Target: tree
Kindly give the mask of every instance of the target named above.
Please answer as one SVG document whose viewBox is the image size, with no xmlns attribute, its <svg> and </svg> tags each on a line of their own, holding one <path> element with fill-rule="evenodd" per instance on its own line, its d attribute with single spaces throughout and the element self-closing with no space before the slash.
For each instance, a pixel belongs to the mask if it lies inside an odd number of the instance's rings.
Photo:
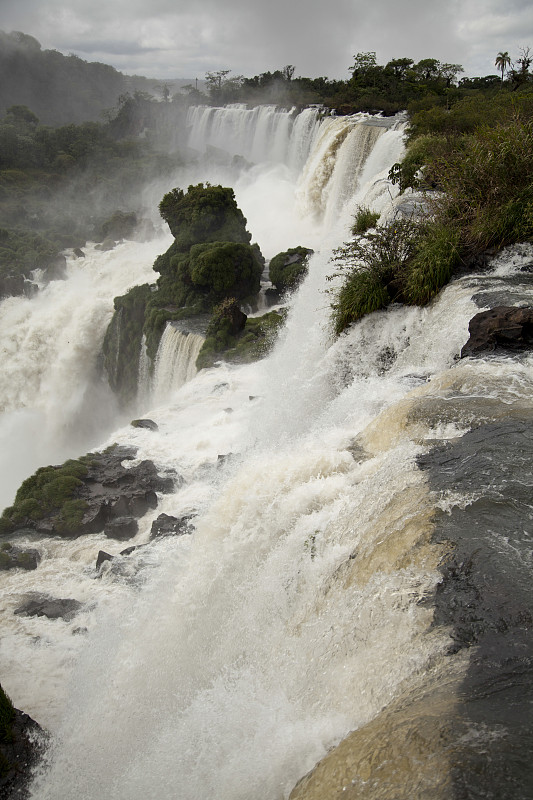
<svg viewBox="0 0 533 800">
<path fill-rule="evenodd" d="M 376 51 L 370 51 L 368 52 L 361 52 L 354 55 L 354 65 L 348 69 L 354 76 L 362 75 L 368 72 L 373 68 L 377 66 Z"/>
<path fill-rule="evenodd" d="M 386 68 L 392 70 L 396 78 L 401 80 L 405 78 L 407 70 L 411 69 L 414 63 L 413 59 L 407 58 L 399 58 L 397 59 L 393 59 L 386 64 Z"/>
<path fill-rule="evenodd" d="M 283 68 L 282 72 L 283 76 L 286 81 L 291 81 L 294 75 L 295 69 L 294 65 L 287 65 Z"/>
<path fill-rule="evenodd" d="M 503 82 L 504 78 L 504 74 L 507 70 L 511 63 L 511 60 L 508 51 L 500 51 L 497 56 L 495 61 L 495 65 L 501 72 L 501 81 Z"/>
<path fill-rule="evenodd" d="M 419 77 L 419 78 L 426 82 L 439 77 L 441 65 L 437 59 L 431 58 L 420 60 L 414 67 L 415 72 Z"/>
<path fill-rule="evenodd" d="M 447 88 L 456 80 L 458 75 L 464 71 L 463 67 L 458 64 L 451 64 L 445 63 L 440 65 L 440 72 L 441 76 L 445 79 Z"/>
<path fill-rule="evenodd" d="M 533 58 L 530 47 L 524 47 L 519 49 L 521 54 L 516 62 L 516 66 L 512 63 L 512 68 L 509 70 L 509 74 L 514 84 L 514 89 L 530 80 L 530 76 L 529 68 L 533 62 Z"/>
</svg>

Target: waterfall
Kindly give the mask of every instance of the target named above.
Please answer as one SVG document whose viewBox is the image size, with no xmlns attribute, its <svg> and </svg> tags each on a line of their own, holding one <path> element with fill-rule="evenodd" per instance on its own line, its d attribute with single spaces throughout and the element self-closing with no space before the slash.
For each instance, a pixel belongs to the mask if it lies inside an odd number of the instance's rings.
<svg viewBox="0 0 533 800">
<path fill-rule="evenodd" d="M 289 112 L 274 106 L 257 106 L 249 110 L 244 104 L 235 104 L 222 108 L 214 108 L 201 106 L 191 107 L 187 120 L 190 129 L 188 145 L 202 152 L 208 147 L 215 147 L 253 162 L 269 161 L 286 163 L 296 170 L 302 167 L 314 143 L 314 139 L 319 127 L 319 109 L 307 109 L 299 114 L 294 111 Z"/>
<path fill-rule="evenodd" d="M 10 504 L 21 481 L 40 466 L 74 457 L 95 444 L 120 421 L 120 417 L 114 398 L 98 371 L 98 358 L 106 330 L 113 313 L 113 298 L 124 293 L 135 284 L 153 280 L 152 263 L 158 253 L 168 246 L 168 236 L 149 243 L 126 242 L 105 253 L 95 250 L 94 245 L 87 247 L 83 260 L 68 255 L 66 280 L 51 281 L 32 299 L 17 297 L 4 299 L 1 303 L 0 326 L 0 348 L 2 359 L 0 378 L 0 462 L 3 478 L 0 488 L 1 507 Z"/>
<path fill-rule="evenodd" d="M 193 378 L 196 373 L 196 360 L 204 340 L 203 335 L 180 330 L 170 322 L 166 326 L 160 341 L 155 361 L 153 381 L 152 397 L 153 403 L 159 403 L 166 399 L 170 393 L 180 388 L 184 383 Z"/>
<path fill-rule="evenodd" d="M 351 798 L 447 797 L 454 766 L 454 748 L 428 749 L 408 700 L 442 692 L 424 713 L 451 729 L 462 712 L 461 682 L 469 668 L 469 654 L 453 651 L 451 625 L 438 623 L 434 601 L 443 577 L 437 566 L 449 546 L 447 536 L 435 537 L 436 523 L 487 499 L 483 468 L 468 474 L 468 488 L 455 486 L 452 474 L 441 488 L 419 466 L 435 446 L 456 446 L 465 431 L 507 419 L 531 421 L 532 358 L 457 360 L 473 314 L 507 292 L 513 305 L 533 302 L 525 254 L 504 255 L 491 271 L 455 280 L 425 309 L 398 306 L 370 315 L 333 342 L 329 329 L 331 253 L 347 236 L 354 207 L 365 204 L 386 215 L 396 191 L 386 179 L 390 166 L 402 156 L 402 121 L 366 117 L 321 118 L 316 108 L 297 114 L 270 107 L 225 109 L 191 108 L 189 144 L 201 153 L 211 145 L 256 161 L 236 177 L 236 194 L 260 247 L 270 248 L 279 228 L 289 245 L 313 245 L 308 276 L 291 299 L 284 327 L 269 357 L 248 365 L 225 364 L 193 374 L 201 336 L 167 325 L 158 351 L 150 413 L 158 430 L 120 426 L 90 446 L 104 447 L 116 442 L 138 448 L 135 456 L 176 472 L 176 488 L 140 521 L 135 550 L 121 557 L 122 544 L 98 534 L 76 540 L 19 539 L 40 549 L 44 558 L 35 573 L 0 573 L 3 619 L 0 678 L 14 702 L 52 731 L 51 746 L 30 791 L 31 800 L 144 800 L 149 796 L 165 800 L 286 800 L 298 781 L 331 750 L 326 787 L 346 776 L 339 790 Z M 41 320 L 9 340 L 8 363 L 31 342 L 40 359 L 24 361 L 31 409 L 47 376 L 58 353 L 69 359 L 64 376 L 76 371 L 80 334 L 72 354 L 66 337 L 48 353 Z M 32 590 L 79 599 L 84 606 L 71 621 L 16 617 L 22 594 Z M 517 571 L 527 561 L 497 526 L 529 530 L 529 512 L 503 500 L 490 536 Z M 457 747 L 473 742 L 478 751 L 508 741 L 502 728 L 488 729 L 476 720 L 460 729 Z M 160 513 L 192 518 L 193 534 L 150 539 L 152 520 Z M 356 787 L 348 763 L 334 748 L 352 732 L 358 735 L 355 752 L 365 753 Z M 386 766 L 414 792 L 373 786 L 375 773 Z M 129 243 L 113 263 L 113 271 L 132 270 Z M 148 247 L 134 280 L 145 282 L 154 256 Z M 96 577 L 94 563 L 100 548 L 116 556 Z M 48 314 L 48 325 L 58 338 L 68 316 Z M 73 273 L 61 288 L 78 314 Z M 516 481 L 527 489 L 533 479 L 522 461 Z M 374 760 L 382 742 L 390 742 L 391 759 Z M 21 386 L 13 396 L 13 410 L 24 409 Z M 99 253 L 91 263 L 95 272 L 109 255 Z M 87 325 L 84 335 L 99 337 L 100 327 Z M 22 301 L 29 316 L 38 298 Z M 481 531 L 474 526 L 466 532 L 476 543 Z M 403 722 L 395 738 L 390 716 Z M 321 788 L 304 797 L 330 798 Z M 82 284 L 87 302 L 94 279 Z M 57 417 L 69 392 L 59 393 Z M 507 630 L 498 616 L 493 632 Z M 109 319 L 110 304 L 98 313 Z"/>
</svg>

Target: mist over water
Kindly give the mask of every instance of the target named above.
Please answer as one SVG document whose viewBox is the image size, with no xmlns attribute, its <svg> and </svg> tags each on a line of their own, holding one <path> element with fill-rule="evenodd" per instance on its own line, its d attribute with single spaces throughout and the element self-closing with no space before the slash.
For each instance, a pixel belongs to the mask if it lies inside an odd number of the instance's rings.
<svg viewBox="0 0 533 800">
<path fill-rule="evenodd" d="M 387 181 L 388 169 L 402 154 L 402 123 L 358 117 L 321 119 L 313 108 L 298 115 L 269 108 L 252 111 L 241 108 L 191 110 L 189 144 L 203 156 L 162 190 L 200 180 L 231 181 L 253 237 L 267 257 L 296 244 L 313 247 L 308 276 L 290 301 L 287 321 L 270 356 L 245 367 L 226 364 L 195 374 L 191 367 L 199 340 L 169 326 L 160 345 L 154 383 L 141 386 L 137 411 L 157 422 L 157 432 L 132 427 L 120 419 L 95 367 L 114 297 L 136 283 L 153 282 L 152 260 L 169 246 L 169 237 L 146 244 L 124 243 L 108 254 L 89 249 L 86 260 L 70 261 L 67 280 L 46 286 L 35 299 L 3 301 L 11 320 L 3 333 L 10 372 L 1 388 L 8 453 L 16 454 L 22 430 L 31 440 L 31 415 L 43 433 L 18 472 L 113 442 L 138 447 L 137 457 L 177 472 L 176 490 L 142 519 L 133 544 L 147 543 L 152 521 L 158 514 L 195 515 L 193 535 L 164 538 L 104 565 L 98 577 L 93 566 L 100 548 L 117 555 L 122 546 L 99 534 L 70 541 L 38 540 L 44 558 L 35 573 L 2 576 L 3 644 L 0 649 L 1 682 L 16 703 L 52 732 L 53 742 L 30 795 L 35 800 L 115 800 L 282 799 L 331 747 L 375 717 L 398 696 L 447 680 L 448 631 L 431 627 L 441 547 L 431 541 L 435 499 L 416 460 L 434 439 L 451 440 L 487 415 L 490 398 L 505 388 L 505 404 L 517 410 L 529 401 L 532 363 L 455 363 L 477 305 L 471 298 L 489 277 L 455 281 L 428 309 L 397 307 L 371 315 L 333 343 L 329 327 L 331 253 L 347 236 L 353 208 L 362 203 L 386 215 L 393 212 L 395 189 Z M 12 612 L 29 589 L 84 601 L 83 611 L 70 621 L 15 617 Z M 520 267 L 503 259 L 495 268 L 506 274 Z"/>
</svg>

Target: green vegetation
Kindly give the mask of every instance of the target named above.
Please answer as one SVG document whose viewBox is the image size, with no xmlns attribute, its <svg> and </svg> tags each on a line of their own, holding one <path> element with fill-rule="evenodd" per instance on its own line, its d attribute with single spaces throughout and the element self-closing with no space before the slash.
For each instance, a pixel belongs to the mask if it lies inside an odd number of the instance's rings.
<svg viewBox="0 0 533 800">
<path fill-rule="evenodd" d="M 85 501 L 77 496 L 77 491 L 82 485 L 80 478 L 85 477 L 88 470 L 86 462 L 87 458 L 83 457 L 77 460 L 69 460 L 60 466 L 50 466 L 41 468 L 22 483 L 17 492 L 13 506 L 6 508 L 0 520 L 0 533 L 11 532 L 17 525 L 32 525 L 46 517 L 53 517 L 57 522 L 56 527 L 67 534 L 74 532 L 81 522 L 86 506 Z"/>
<path fill-rule="evenodd" d="M 206 339 L 199 353 L 196 364 L 198 369 L 212 367 L 220 359 L 233 362 L 246 363 L 256 360 L 265 356 L 272 346 L 285 316 L 277 312 L 270 312 L 260 317 L 248 318 L 241 311 L 238 303 L 235 298 L 227 298 L 214 309 L 206 334 Z"/>
<path fill-rule="evenodd" d="M 115 311 L 105 335 L 102 348 L 104 365 L 110 386 L 126 404 L 134 398 L 137 390 L 138 368 L 146 306 L 151 290 L 148 284 L 133 287 L 127 294 L 114 298 L 114 307 Z"/>
<path fill-rule="evenodd" d="M 332 302 L 334 330 L 337 334 L 364 315 L 395 302 L 423 305 L 430 301 L 458 270 L 467 270 L 475 266 L 483 252 L 517 242 L 533 240 L 533 86 L 529 80 L 516 83 L 516 76 L 504 88 L 500 79 L 488 90 L 477 90 L 455 99 L 448 108 L 428 97 L 411 106 L 407 151 L 401 163 L 394 165 L 389 176 L 404 191 L 411 188 L 424 193 L 425 213 L 416 221 L 394 222 L 373 232 L 358 230 L 358 219 L 354 227 L 355 239 L 338 250 L 334 259 L 345 277 Z"/>
<path fill-rule="evenodd" d="M 291 248 L 274 256 L 270 262 L 269 267 L 269 277 L 274 286 L 281 292 L 291 291 L 296 288 L 307 273 L 308 263 L 309 258 L 313 251 L 301 246 L 295 248 Z"/>
<path fill-rule="evenodd" d="M 161 336 L 168 321 L 174 321 L 212 312 L 215 307 L 230 298 L 237 304 L 252 298 L 258 293 L 264 261 L 257 244 L 250 244 L 251 235 L 246 229 L 246 220 L 236 203 L 233 190 L 225 187 L 200 184 L 188 187 L 187 193 L 177 187 L 164 196 L 160 204 L 160 212 L 175 238 L 167 252 L 159 256 L 154 263 L 154 271 L 161 273 L 154 288 L 147 285 L 133 288 L 125 295 L 115 299 L 115 312 L 106 334 L 103 347 L 104 363 L 111 386 L 125 404 L 133 399 L 136 393 L 140 349 L 143 333 L 146 339 L 146 352 L 153 366 Z"/>
<path fill-rule="evenodd" d="M 364 234 L 370 229 L 375 227 L 379 219 L 380 215 L 378 212 L 373 212 L 369 207 L 359 207 L 355 213 L 354 220 L 351 231 L 353 235 Z"/>
<path fill-rule="evenodd" d="M 167 321 L 181 319 L 203 313 L 208 313 L 225 298 L 230 297 L 243 301 L 257 294 L 264 261 L 257 245 L 250 244 L 251 237 L 246 228 L 246 220 L 236 203 L 233 190 L 225 187 L 200 184 L 189 187 L 186 193 L 177 188 L 166 194 L 160 204 L 160 212 L 176 238 L 167 252 L 157 258 L 153 268 L 160 273 L 156 290 L 148 300 L 144 327 L 148 355 L 154 361 L 161 334 Z"/>
<path fill-rule="evenodd" d="M 83 246 L 87 240 L 101 241 L 107 237 L 130 238 L 144 214 L 139 200 L 142 186 L 154 177 L 166 173 L 178 163 L 177 159 L 154 152 L 146 140 L 124 141 L 114 123 L 115 118 L 104 124 L 89 122 L 78 125 L 70 124 L 57 128 L 43 126 L 31 110 L 20 104 L 8 108 L 0 124 L 0 279 L 3 283 L 2 294 L 21 294 L 24 280 L 35 267 L 43 268 L 52 277 L 51 267 L 61 260 L 60 251 L 65 248 Z M 131 198 L 132 208 L 123 209 L 124 196 Z"/>
</svg>

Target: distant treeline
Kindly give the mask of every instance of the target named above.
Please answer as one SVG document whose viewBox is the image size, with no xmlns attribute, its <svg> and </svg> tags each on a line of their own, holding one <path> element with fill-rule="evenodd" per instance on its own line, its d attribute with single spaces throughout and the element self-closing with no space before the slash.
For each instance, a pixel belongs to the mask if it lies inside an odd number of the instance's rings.
<svg viewBox="0 0 533 800">
<path fill-rule="evenodd" d="M 169 81 L 164 87 L 156 80 L 138 76 L 127 76 L 108 65 L 96 62 L 87 62 L 72 54 L 66 56 L 54 50 L 43 50 L 40 43 L 33 37 L 21 32 L 0 32 L 0 115 L 13 105 L 27 105 L 45 125 L 60 125 L 100 120 L 105 111 L 115 107 L 122 95 L 144 92 L 157 96 L 176 92 L 187 80 Z"/>
</svg>

